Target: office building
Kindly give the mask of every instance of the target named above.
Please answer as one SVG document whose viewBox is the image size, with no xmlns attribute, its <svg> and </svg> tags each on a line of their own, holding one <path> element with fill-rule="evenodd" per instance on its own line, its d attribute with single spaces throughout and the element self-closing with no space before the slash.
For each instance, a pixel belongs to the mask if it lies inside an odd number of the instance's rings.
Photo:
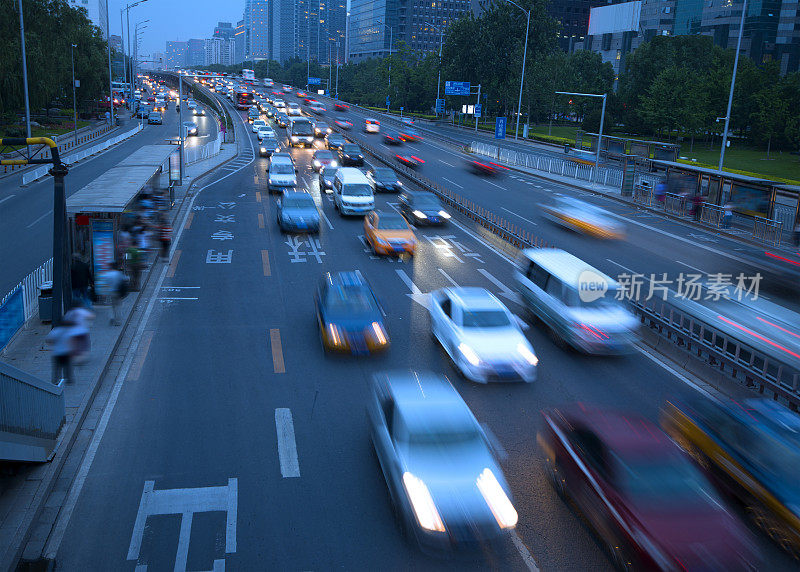
<svg viewBox="0 0 800 572">
<path fill-rule="evenodd" d="M 234 36 L 234 63 L 239 64 L 245 60 L 245 45 L 246 29 L 244 24 L 244 20 L 240 20 L 236 26 Z"/>
<path fill-rule="evenodd" d="M 205 65 L 205 40 L 201 39 L 191 39 L 187 41 L 186 66 L 191 67 L 201 66 Z"/>
<path fill-rule="evenodd" d="M 89 19 L 93 24 L 101 29 L 103 37 L 107 38 L 107 22 L 108 13 L 106 0 L 67 0 L 68 5 L 74 8 L 85 10 Z"/>
<path fill-rule="evenodd" d="M 217 37 L 225 39 L 229 39 L 233 38 L 235 33 L 235 29 L 231 22 L 218 22 L 218 23 L 214 30 L 213 37 Z"/>
<path fill-rule="evenodd" d="M 173 70 L 186 66 L 187 42 L 185 41 L 166 41 L 165 58 L 165 69 Z"/>
<path fill-rule="evenodd" d="M 122 39 L 120 35 L 111 34 L 108 40 L 112 51 L 122 52 Z"/>
<path fill-rule="evenodd" d="M 784 0 L 781 5 L 776 37 L 775 50 L 773 59 L 779 63 L 782 74 L 800 70 L 800 0 Z"/>
<path fill-rule="evenodd" d="M 274 0 L 245 0 L 245 8 L 243 16 L 245 33 L 244 60 L 255 61 L 271 57 L 272 44 L 270 39 L 272 14 L 273 4 L 283 4 L 284 2 L 274 2 Z"/>
<path fill-rule="evenodd" d="M 226 38 L 215 36 L 204 41 L 204 65 L 213 65 L 217 64 L 224 65 L 233 65 L 235 56 L 235 44 L 233 38 Z"/>
</svg>

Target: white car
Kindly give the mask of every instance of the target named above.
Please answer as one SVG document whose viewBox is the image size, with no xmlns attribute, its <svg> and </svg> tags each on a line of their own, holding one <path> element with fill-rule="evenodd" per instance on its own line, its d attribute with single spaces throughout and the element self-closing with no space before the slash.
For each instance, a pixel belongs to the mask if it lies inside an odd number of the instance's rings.
<svg viewBox="0 0 800 572">
<path fill-rule="evenodd" d="M 532 347 L 521 330 L 518 320 L 493 294 L 481 288 L 471 287 L 443 288 L 432 292 L 429 307 L 432 333 L 446 351 L 457 368 L 468 379 L 482 383 L 493 381 L 518 381 L 533 382 L 536 378 L 538 359 Z"/>
<path fill-rule="evenodd" d="M 256 133 L 257 133 L 260 128 L 268 126 L 265 120 L 261 119 L 255 119 L 252 124 L 252 131 Z"/>
<path fill-rule="evenodd" d="M 257 134 L 258 140 L 260 141 L 266 137 L 276 138 L 276 133 L 271 127 L 267 126 L 263 126 L 258 129 Z"/>
<path fill-rule="evenodd" d="M 288 104 L 287 115 L 292 116 L 298 116 L 302 115 L 300 106 L 296 103 L 293 102 Z"/>
</svg>

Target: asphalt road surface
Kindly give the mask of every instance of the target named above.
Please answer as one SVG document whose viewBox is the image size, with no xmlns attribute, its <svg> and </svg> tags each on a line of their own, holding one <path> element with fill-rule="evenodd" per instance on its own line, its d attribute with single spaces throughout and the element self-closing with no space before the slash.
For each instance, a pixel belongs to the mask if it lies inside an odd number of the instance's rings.
<svg viewBox="0 0 800 572">
<path fill-rule="evenodd" d="M 388 569 L 605 570 L 611 565 L 582 521 L 552 490 L 541 467 L 542 454 L 535 442 L 542 409 L 577 401 L 630 410 L 655 420 L 666 398 L 694 395 L 697 388 L 644 353 L 597 359 L 558 348 L 537 324 L 525 330 L 540 359 L 538 380 L 532 384 L 476 385 L 460 378 L 431 337 L 422 293 L 453 284 L 484 287 L 498 295 L 518 316 L 527 317 L 511 292 L 513 263 L 473 228 L 456 219 L 444 228 L 417 228 L 418 253 L 408 261 L 372 257 L 362 241 L 362 218 L 340 218 L 309 168 L 311 150 L 292 150 L 299 169 L 298 186 L 313 194 L 324 215 L 319 236 L 282 235 L 276 227 L 275 197 L 266 194 L 266 160 L 258 158 L 236 171 L 223 171 L 198 195 L 142 335 L 139 352 L 119 393 L 108 425 L 57 554 L 58 569 L 188 570 L 268 570 Z M 479 420 L 487 424 L 509 454 L 505 470 L 521 518 L 515 535 L 496 548 L 452 560 L 427 556 L 403 539 L 393 516 L 385 483 L 370 443 L 365 412 L 368 380 L 375 372 L 392 369 L 430 370 L 447 374 Z M 313 305 L 313 292 L 323 272 L 358 269 L 371 284 L 384 308 L 392 347 L 383 355 L 358 358 L 326 356 L 322 350 Z M 629 243 L 599 245 L 531 218 L 533 227 L 603 268 L 614 269 L 611 259 L 641 271 L 679 267 L 689 248 L 679 239 L 630 228 L 637 238 Z M 530 206 L 552 192 L 510 177 L 497 190 L 484 188 L 458 168 L 433 164 L 460 161 L 451 152 L 427 142 L 419 145 L 427 176 L 445 176 L 494 207 L 533 217 Z M 758 534 L 768 570 L 794 570 L 796 565 Z M 702 258 L 684 260 L 711 271 L 727 259 L 707 250 L 691 250 Z M 376 209 L 393 209 L 395 195 L 377 195 Z"/>
</svg>

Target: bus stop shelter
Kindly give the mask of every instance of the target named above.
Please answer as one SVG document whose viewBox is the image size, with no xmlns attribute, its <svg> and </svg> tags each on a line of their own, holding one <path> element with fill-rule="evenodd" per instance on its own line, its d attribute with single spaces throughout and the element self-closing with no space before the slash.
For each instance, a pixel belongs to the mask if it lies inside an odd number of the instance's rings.
<svg viewBox="0 0 800 572">
<path fill-rule="evenodd" d="M 149 145 L 141 148 L 76 192 L 67 199 L 68 228 L 73 252 L 90 262 L 95 276 L 100 276 L 117 258 L 119 234 L 126 216 L 135 216 L 138 204 L 138 198 L 144 194 L 156 196 L 166 192 L 172 198 L 170 176 L 171 155 L 177 152 L 173 145 Z"/>
<path fill-rule="evenodd" d="M 606 160 L 623 162 L 626 156 L 633 156 L 641 166 L 649 167 L 649 160 L 677 161 L 680 149 L 679 144 L 612 136 L 604 134 L 602 138 L 602 145 L 599 156 Z M 589 141 L 591 151 L 596 153 L 599 134 L 586 132 L 578 130 L 576 134 L 575 149 L 582 149 L 583 140 Z"/>
</svg>

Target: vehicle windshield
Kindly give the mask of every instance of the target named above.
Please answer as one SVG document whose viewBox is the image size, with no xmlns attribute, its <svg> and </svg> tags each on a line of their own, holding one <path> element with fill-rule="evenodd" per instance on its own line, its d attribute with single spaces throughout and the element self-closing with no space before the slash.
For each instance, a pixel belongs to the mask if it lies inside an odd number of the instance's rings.
<svg viewBox="0 0 800 572">
<path fill-rule="evenodd" d="M 336 285 L 329 287 L 325 301 L 325 305 L 329 310 L 348 314 L 362 314 L 374 311 L 377 312 L 377 306 L 372 294 L 365 286 L 352 286 L 346 287 Z"/>
<path fill-rule="evenodd" d="M 441 204 L 435 196 L 431 195 L 422 195 L 414 197 L 413 203 L 414 207 L 419 208 L 424 208 L 428 209 L 437 210 L 441 208 Z"/>
<path fill-rule="evenodd" d="M 277 174 L 294 174 L 294 169 L 292 165 L 287 163 L 275 163 L 270 166 L 270 172 Z"/>
<path fill-rule="evenodd" d="M 360 152 L 360 148 L 356 145 L 348 144 L 344 144 L 346 145 L 343 145 L 342 149 L 345 154 L 359 154 Z"/>
<path fill-rule="evenodd" d="M 614 286 L 610 286 L 603 296 L 589 301 L 584 301 L 577 290 L 570 287 L 565 288 L 564 299 L 565 305 L 576 308 L 584 308 L 596 310 L 606 310 L 610 311 L 622 308 L 621 302 L 617 299 L 618 293 L 618 288 Z"/>
<path fill-rule="evenodd" d="M 363 197 L 372 196 L 373 194 L 371 186 L 368 184 L 347 184 L 343 186 L 342 194 L 348 196 Z"/>
<path fill-rule="evenodd" d="M 278 143 L 277 139 L 273 137 L 266 137 L 263 141 L 262 143 L 264 146 L 277 145 Z"/>
<path fill-rule="evenodd" d="M 315 153 L 315 154 L 314 158 L 318 160 L 332 160 L 333 158 L 333 154 L 329 151 L 322 151 Z"/>
<path fill-rule="evenodd" d="M 343 143 L 344 139 L 341 135 L 337 135 L 333 134 L 335 135 L 329 135 L 327 139 L 328 139 L 329 142 L 338 144 Z"/>
<path fill-rule="evenodd" d="M 466 328 L 484 328 L 505 327 L 510 325 L 510 321 L 506 313 L 500 310 L 491 310 L 469 311 L 464 310 L 462 317 L 462 325 Z"/>
<path fill-rule="evenodd" d="M 707 480 L 690 462 L 681 455 L 656 456 L 646 455 L 641 458 L 628 459 L 624 461 L 612 452 L 616 466 L 615 477 L 621 490 L 636 503 L 648 506 L 658 506 L 663 509 L 678 509 L 696 504 L 704 498 L 710 501 L 716 500 L 716 494 Z"/>
<path fill-rule="evenodd" d="M 292 133 L 299 135 L 312 135 L 312 126 L 310 122 L 306 121 L 295 121 L 292 127 Z"/>
<path fill-rule="evenodd" d="M 377 228 L 387 230 L 408 230 L 408 225 L 403 217 L 398 215 L 383 215 L 379 217 Z"/>
<path fill-rule="evenodd" d="M 283 199 L 283 208 L 299 208 L 310 209 L 315 208 L 315 205 L 312 196 L 305 194 L 286 194 Z"/>
<path fill-rule="evenodd" d="M 394 179 L 396 178 L 395 174 L 393 170 L 389 168 L 379 168 L 374 170 L 374 177 L 381 179 Z"/>
</svg>

